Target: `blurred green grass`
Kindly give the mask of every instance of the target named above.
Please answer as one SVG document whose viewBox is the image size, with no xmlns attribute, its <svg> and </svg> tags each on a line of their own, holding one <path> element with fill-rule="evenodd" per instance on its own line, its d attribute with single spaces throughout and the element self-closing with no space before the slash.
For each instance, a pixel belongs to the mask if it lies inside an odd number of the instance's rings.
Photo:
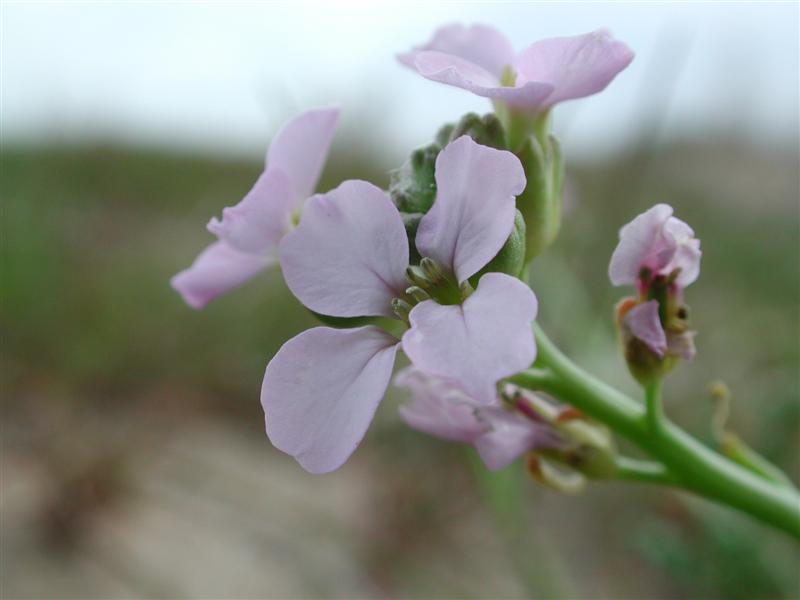
<svg viewBox="0 0 800 600">
<path fill-rule="evenodd" d="M 205 410 L 234 420 L 258 435 L 263 435 L 258 392 L 265 364 L 285 340 L 315 322 L 293 299 L 275 269 L 198 313 L 186 307 L 168 285 L 169 276 L 188 265 L 212 238 L 203 228 L 209 217 L 241 199 L 259 172 L 259 163 L 102 145 L 89 147 L 5 148 L 2 155 L 3 259 L 0 318 L 4 349 L 2 358 L 3 420 L 24 432 L 33 402 L 36 410 L 101 411 L 110 414 L 150 397 L 179 411 Z M 666 388 L 667 412 L 709 443 L 711 406 L 705 388 L 713 379 L 724 379 L 735 394 L 731 427 L 798 479 L 800 282 L 796 157 L 795 151 L 752 149 L 730 141 L 710 139 L 646 152 L 641 148 L 594 165 L 571 165 L 569 209 L 557 245 L 533 266 L 531 282 L 540 300 L 540 321 L 582 364 L 632 393 L 637 393 L 619 358 L 611 323 L 612 306 L 627 291 L 610 289 L 605 272 L 619 226 L 657 201 L 672 203 L 678 216 L 693 225 L 704 246 L 702 278 L 686 293 L 698 334 L 698 358 L 671 375 Z M 609 523 L 623 523 L 626 510 L 660 513 L 636 532 L 603 530 L 616 538 L 610 547 L 632 548 L 668 579 L 665 588 L 684 598 L 789 598 L 795 589 L 797 551 L 777 534 L 720 509 L 696 508 L 691 502 L 679 516 L 664 511 L 658 496 L 618 487 L 608 498 L 591 490 L 570 507 L 588 519 L 593 511 L 619 511 Z M 452 448 L 400 427 L 390 408 L 383 407 L 376 432 L 365 443 L 387 464 L 385 478 L 391 491 L 422 465 L 445 472 L 461 458 Z M 355 145 L 342 144 L 319 185 L 324 190 L 355 176 L 385 185 L 390 164 L 385 153 L 353 150 Z M 421 514 L 399 505 L 395 530 L 407 532 Z M 562 551 L 583 535 L 599 535 L 601 526 L 586 534 L 575 527 L 561 542 Z M 431 482 L 422 505 L 447 491 Z M 425 462 L 427 454 L 445 451 L 444 458 Z M 546 535 L 559 535 L 552 525 L 544 527 Z M 568 573 L 578 568 L 566 559 Z M 702 574 L 692 567 L 703 560 Z"/>
</svg>

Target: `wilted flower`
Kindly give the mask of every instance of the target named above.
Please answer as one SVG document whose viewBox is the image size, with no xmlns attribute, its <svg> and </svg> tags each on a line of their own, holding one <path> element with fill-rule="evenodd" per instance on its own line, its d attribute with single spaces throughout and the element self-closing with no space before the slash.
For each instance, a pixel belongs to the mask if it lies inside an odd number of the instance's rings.
<svg viewBox="0 0 800 600">
<path fill-rule="evenodd" d="M 529 412 L 527 416 L 496 398 L 489 404 L 479 402 L 448 380 L 430 376 L 414 367 L 409 367 L 397 373 L 394 384 L 411 392 L 411 400 L 400 407 L 400 415 L 408 425 L 420 431 L 446 440 L 473 444 L 488 469 L 495 470 L 503 468 L 527 452 L 544 448 L 555 448 L 564 444 L 563 440 L 545 420 Z"/>
<path fill-rule="evenodd" d="M 579 36 L 544 39 L 517 53 L 504 35 L 489 26 L 452 24 L 437 29 L 430 41 L 398 56 L 399 61 L 429 79 L 468 90 L 476 94 L 531 113 L 541 112 L 562 101 L 588 96 L 603 90 L 633 59 L 633 53 L 625 44 L 614 39 L 608 31 L 600 30 Z"/>
<path fill-rule="evenodd" d="M 701 257 L 700 242 L 689 225 L 673 216 L 673 208 L 659 203 L 620 229 L 620 241 L 612 256 L 609 267 L 609 276 L 613 285 L 635 285 L 638 293 L 638 297 L 625 299 L 617 306 L 617 318 L 625 344 L 628 363 L 637 378 L 644 381 L 659 374 L 672 365 L 669 358 L 680 357 L 691 361 L 695 352 L 693 340 L 695 332 L 688 330 L 688 308 L 683 302 L 683 290 L 696 280 L 699 274 Z"/>
<path fill-rule="evenodd" d="M 415 366 L 429 374 L 449 378 L 477 401 L 487 404 L 494 400 L 496 382 L 529 366 L 535 357 L 535 344 L 530 327 L 537 309 L 534 293 L 518 279 L 501 273 L 484 273 L 473 293 L 468 281 L 494 257 L 507 240 L 514 224 L 514 197 L 526 185 L 519 161 L 510 153 L 485 147 L 464 136 L 445 147 L 436 160 L 437 198 L 419 224 L 415 243 L 423 258 L 421 267 L 409 267 L 409 240 L 400 214 L 385 192 L 364 181 L 347 181 L 333 191 L 309 199 L 299 226 L 280 242 L 280 260 L 287 285 L 308 309 L 333 317 L 396 317 L 411 326 L 402 337 L 402 347 Z M 275 446 L 293 456 L 310 472 L 328 472 L 342 465 L 360 442 L 387 387 L 399 341 L 376 325 L 344 330 L 318 326 L 286 342 L 267 367 L 261 394 L 268 435 Z"/>
<path fill-rule="evenodd" d="M 190 306 L 199 309 L 215 298 L 242 284 L 268 266 L 276 262 L 278 243 L 291 228 L 293 220 L 302 208 L 303 202 L 313 193 L 327 157 L 338 118 L 338 110 L 329 108 L 307 111 L 286 123 L 273 140 L 266 157 L 265 169 L 249 193 L 236 206 L 224 208 L 221 220 L 212 218 L 207 227 L 219 239 L 201 253 L 189 268 L 175 275 L 170 282 Z"/>
</svg>

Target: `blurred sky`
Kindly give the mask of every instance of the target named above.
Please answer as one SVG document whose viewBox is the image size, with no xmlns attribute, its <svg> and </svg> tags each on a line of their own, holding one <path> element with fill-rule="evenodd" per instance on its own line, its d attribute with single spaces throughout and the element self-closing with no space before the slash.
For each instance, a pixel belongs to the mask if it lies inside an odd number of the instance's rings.
<svg viewBox="0 0 800 600">
<path fill-rule="evenodd" d="M 2 2 L 2 120 L 4 142 L 119 138 L 131 142 L 251 155 L 262 155 L 266 141 L 286 116 L 311 106 L 336 103 L 344 109 L 344 123 L 354 132 L 366 122 L 399 155 L 429 139 L 440 124 L 469 110 L 489 111 L 488 101 L 423 79 L 395 63 L 393 54 L 425 41 L 439 24 L 455 21 L 489 23 L 504 31 L 519 49 L 543 37 L 576 34 L 607 26 L 638 54 L 632 66 L 600 95 L 560 107 L 555 125 L 569 152 L 597 157 L 619 148 L 641 133 L 643 124 L 659 123 L 665 138 L 718 131 L 745 134 L 759 143 L 796 143 L 798 130 L 798 3 L 675 3 L 410 3 L 64 2 Z"/>
</svg>

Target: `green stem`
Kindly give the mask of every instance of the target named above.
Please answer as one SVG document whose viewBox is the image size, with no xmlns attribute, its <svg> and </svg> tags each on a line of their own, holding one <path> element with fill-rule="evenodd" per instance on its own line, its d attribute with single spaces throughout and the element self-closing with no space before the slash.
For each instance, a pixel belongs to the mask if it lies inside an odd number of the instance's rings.
<svg viewBox="0 0 800 600">
<path fill-rule="evenodd" d="M 510 381 L 522 387 L 544 391 L 570 404 L 605 424 L 659 461 L 674 475 L 676 484 L 705 497 L 741 510 L 800 539 L 800 495 L 792 490 L 769 482 L 715 452 L 702 444 L 662 416 L 657 430 L 653 431 L 649 425 L 650 420 L 642 407 L 625 395 L 584 371 L 559 351 L 540 329 L 535 326 L 538 349 L 537 366 L 545 367 L 517 374 Z"/>
<path fill-rule="evenodd" d="M 663 411 L 663 407 L 661 397 L 662 381 L 659 379 L 654 382 L 644 385 L 645 395 L 646 417 L 648 426 L 651 432 L 656 433 L 662 429 L 665 417 Z"/>
<path fill-rule="evenodd" d="M 650 483 L 673 485 L 677 483 L 676 479 L 666 467 L 660 463 L 624 457 L 617 458 L 617 467 L 616 476 L 620 479 Z"/>
</svg>

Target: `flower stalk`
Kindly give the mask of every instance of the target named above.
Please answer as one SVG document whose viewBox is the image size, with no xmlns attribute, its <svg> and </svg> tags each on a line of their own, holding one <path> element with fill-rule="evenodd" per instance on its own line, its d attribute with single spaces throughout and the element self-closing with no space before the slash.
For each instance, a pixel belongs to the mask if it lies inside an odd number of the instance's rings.
<svg viewBox="0 0 800 600">
<path fill-rule="evenodd" d="M 656 467 L 633 469 L 632 463 L 624 464 L 621 474 L 624 479 L 655 480 L 686 489 L 706 498 L 742 511 L 795 537 L 800 539 L 800 494 L 793 490 L 773 483 L 744 468 L 702 444 L 663 416 L 658 418 L 659 428 L 652 430 L 648 411 L 626 395 L 584 371 L 561 352 L 538 326 L 534 326 L 539 352 L 535 369 L 527 370 L 509 379 L 517 386 L 546 392 L 604 423 L 662 464 L 666 471 L 661 475 Z M 657 394 L 652 394 L 651 401 L 657 400 Z M 667 472 L 673 474 L 667 479 Z"/>
</svg>

